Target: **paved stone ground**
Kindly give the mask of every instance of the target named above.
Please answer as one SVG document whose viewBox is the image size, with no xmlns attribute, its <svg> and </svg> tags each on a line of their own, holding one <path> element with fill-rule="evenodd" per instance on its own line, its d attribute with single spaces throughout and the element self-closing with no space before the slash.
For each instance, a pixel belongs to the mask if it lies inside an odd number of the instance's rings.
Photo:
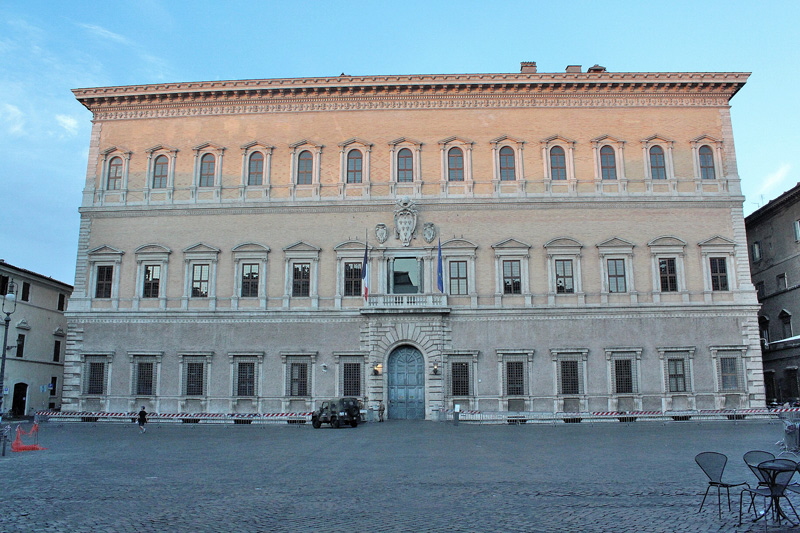
<svg viewBox="0 0 800 533">
<path fill-rule="evenodd" d="M 402 421 L 390 421 L 351 428 L 314 430 L 308 425 L 196 425 L 150 424 L 146 434 L 140 434 L 135 424 L 44 423 L 38 441 L 49 450 L 8 454 L 0 460 L 0 532 L 267 532 L 322 531 L 341 532 L 491 532 L 610 531 L 653 532 L 761 531 L 763 522 L 737 527 L 738 489 L 732 494 L 733 512 L 724 505 L 720 520 L 713 491 L 702 513 L 696 512 L 708 482 L 692 458 L 701 451 L 717 450 L 729 456 L 725 480 L 755 481 L 741 459 L 746 450 L 757 449 L 776 451 L 775 443 L 782 435 L 781 423 L 764 421 L 722 422 L 652 422 L 505 426 Z M 800 531 L 772 526 L 769 531 Z"/>
</svg>

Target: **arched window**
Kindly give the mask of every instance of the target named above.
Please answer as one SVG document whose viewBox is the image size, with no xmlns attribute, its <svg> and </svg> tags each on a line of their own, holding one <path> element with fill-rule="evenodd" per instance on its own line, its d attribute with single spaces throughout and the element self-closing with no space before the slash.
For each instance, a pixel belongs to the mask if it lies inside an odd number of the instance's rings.
<svg viewBox="0 0 800 533">
<path fill-rule="evenodd" d="M 347 166 L 346 183 L 362 183 L 362 168 L 363 162 L 362 153 L 356 149 L 348 151 L 347 158 Z"/>
<path fill-rule="evenodd" d="M 123 174 L 123 160 L 119 157 L 113 157 L 110 161 L 108 166 L 107 185 L 107 190 L 117 190 L 121 189 L 121 186 Z"/>
<path fill-rule="evenodd" d="M 453 146 L 448 152 L 448 181 L 464 181 L 464 159 L 462 149 Z"/>
<path fill-rule="evenodd" d="M 169 164 L 167 156 L 163 155 L 160 155 L 155 159 L 153 169 L 152 188 L 165 188 L 167 185 Z"/>
<path fill-rule="evenodd" d="M 550 160 L 551 180 L 566 180 L 567 177 L 565 152 L 563 148 L 559 146 L 554 146 L 550 151 Z"/>
<path fill-rule="evenodd" d="M 601 165 L 601 178 L 605 180 L 613 180 L 617 179 L 616 164 L 616 158 L 614 149 L 610 146 L 607 145 L 602 147 L 600 151 Z"/>
<path fill-rule="evenodd" d="M 201 164 L 199 180 L 199 187 L 209 187 L 214 185 L 215 177 L 215 156 L 212 154 L 204 154 L 201 159 Z"/>
<path fill-rule="evenodd" d="M 248 185 L 262 185 L 264 172 L 264 155 L 260 152 L 256 151 L 251 154 L 249 158 L 248 171 Z"/>
<path fill-rule="evenodd" d="M 650 162 L 651 178 L 654 179 L 667 179 L 664 152 L 660 146 L 652 146 L 649 151 Z"/>
<path fill-rule="evenodd" d="M 699 158 L 701 174 L 701 179 L 716 179 L 713 152 L 712 150 L 707 144 L 699 148 Z"/>
<path fill-rule="evenodd" d="M 413 156 L 411 150 L 407 148 L 403 148 L 398 152 L 397 159 L 397 182 L 413 182 Z"/>
<path fill-rule="evenodd" d="M 500 172 L 500 177 L 501 181 L 512 181 L 516 179 L 515 170 L 515 162 L 514 151 L 510 146 L 501 147 L 499 154 Z"/>
<path fill-rule="evenodd" d="M 299 154 L 298 159 L 297 180 L 297 184 L 302 185 L 313 184 L 313 157 L 310 151 L 304 150 Z"/>
</svg>

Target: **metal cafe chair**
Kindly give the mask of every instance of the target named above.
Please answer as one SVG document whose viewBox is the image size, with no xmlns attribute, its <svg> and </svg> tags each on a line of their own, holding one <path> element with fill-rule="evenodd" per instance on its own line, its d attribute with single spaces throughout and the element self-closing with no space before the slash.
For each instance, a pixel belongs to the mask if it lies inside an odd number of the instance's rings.
<svg viewBox="0 0 800 533">
<path fill-rule="evenodd" d="M 794 461 L 783 459 L 766 460 L 757 467 L 762 473 L 761 477 L 766 480 L 766 485 L 755 488 L 743 488 L 740 494 L 739 519 L 738 525 L 742 525 L 742 510 L 744 493 L 750 493 L 751 503 L 749 508 L 753 508 L 754 515 L 756 520 L 763 518 L 765 522 L 765 531 L 767 527 L 767 512 L 770 511 L 776 517 L 779 525 L 782 517 L 791 522 L 780 506 L 780 498 L 784 498 L 800 522 L 800 517 L 785 494 L 786 489 L 798 466 Z M 756 513 L 754 502 L 755 496 L 763 496 L 765 507 L 763 515 L 759 517 Z M 770 499 L 768 504 L 766 498 Z"/>
<path fill-rule="evenodd" d="M 744 454 L 743 459 L 745 463 L 751 470 L 758 480 L 758 486 L 765 486 L 768 484 L 768 480 L 764 478 L 764 473 L 757 468 L 759 464 L 765 461 L 775 459 L 775 455 L 770 452 L 758 450 L 752 450 Z"/>
<path fill-rule="evenodd" d="M 727 483 L 722 481 L 723 474 L 727 461 L 727 456 L 717 452 L 703 452 L 696 455 L 695 460 L 700 467 L 709 479 L 707 488 L 700 506 L 699 512 L 701 512 L 705 501 L 709 491 L 712 487 L 716 487 L 718 494 L 718 512 L 721 519 L 721 489 L 726 488 L 729 511 L 731 510 L 730 499 L 730 488 L 744 485 L 749 486 L 748 482 L 736 483 Z"/>
</svg>

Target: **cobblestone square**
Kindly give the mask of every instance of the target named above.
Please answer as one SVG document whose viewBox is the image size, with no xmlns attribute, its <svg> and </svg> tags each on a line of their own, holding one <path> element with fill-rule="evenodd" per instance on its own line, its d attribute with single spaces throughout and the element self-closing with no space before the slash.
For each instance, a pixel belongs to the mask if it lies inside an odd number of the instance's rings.
<svg viewBox="0 0 800 533">
<path fill-rule="evenodd" d="M 249 532 L 329 531 L 334 532 L 485 532 L 614 531 L 653 532 L 761 531 L 763 522 L 736 527 L 739 489 L 731 491 L 732 511 L 728 512 L 723 494 L 723 519 L 719 518 L 713 489 L 701 514 L 697 511 L 708 481 L 693 460 L 700 451 L 720 451 L 729 457 L 724 480 L 756 482 L 742 460 L 743 453 L 756 448 L 776 452 L 784 428 L 778 421 L 586 423 L 576 424 L 481 425 L 389 420 L 351 428 L 314 430 L 308 425 L 149 424 L 146 434 L 140 434 L 136 424 L 43 423 L 38 441 L 46 451 L 7 453 L 0 461 L 5 498 L 0 515 L 0 532 L 146 532 L 150 531 Z"/>
</svg>

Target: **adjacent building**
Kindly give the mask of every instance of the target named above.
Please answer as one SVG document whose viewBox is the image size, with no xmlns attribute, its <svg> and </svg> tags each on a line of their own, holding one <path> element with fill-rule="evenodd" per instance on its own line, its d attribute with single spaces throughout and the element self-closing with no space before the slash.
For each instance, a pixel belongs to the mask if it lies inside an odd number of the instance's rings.
<svg viewBox="0 0 800 533">
<path fill-rule="evenodd" d="M 64 315 L 73 287 L 65 283 L 7 263 L 0 259 L 0 291 L 4 296 L 11 292 L 16 296 L 16 306 L 10 300 L 3 305 L 4 314 L 0 318 L 9 317 L 5 373 L 3 384 L 3 413 L 11 412 L 15 416 L 30 416 L 36 411 L 46 409 L 60 409 L 61 405 L 64 363 L 66 350 L 67 321 Z"/>
<path fill-rule="evenodd" d="M 796 331 L 797 321 L 794 316 L 800 317 L 800 184 L 794 187 L 749 215 L 745 220 L 750 256 L 752 277 L 761 307 L 758 316 L 762 342 L 766 397 L 769 402 L 783 403 L 800 401 L 800 393 L 798 387 L 798 368 L 800 364 L 800 331 Z"/>
<path fill-rule="evenodd" d="M 714 409 L 760 406 L 765 402 L 755 291 L 751 282 L 729 101 L 749 78 L 747 73 L 611 73 L 604 68 L 571 66 L 561 73 L 538 73 L 535 63 L 525 62 L 518 73 L 442 75 L 349 76 L 184 83 L 76 89 L 76 98 L 94 114 L 81 216 L 75 292 L 70 302 L 64 409 L 76 411 L 130 411 L 144 404 L 148 411 L 183 413 L 303 412 L 332 396 L 358 396 L 370 407 L 382 399 L 389 418 L 430 418 L 442 408 L 552 412 Z"/>
</svg>

